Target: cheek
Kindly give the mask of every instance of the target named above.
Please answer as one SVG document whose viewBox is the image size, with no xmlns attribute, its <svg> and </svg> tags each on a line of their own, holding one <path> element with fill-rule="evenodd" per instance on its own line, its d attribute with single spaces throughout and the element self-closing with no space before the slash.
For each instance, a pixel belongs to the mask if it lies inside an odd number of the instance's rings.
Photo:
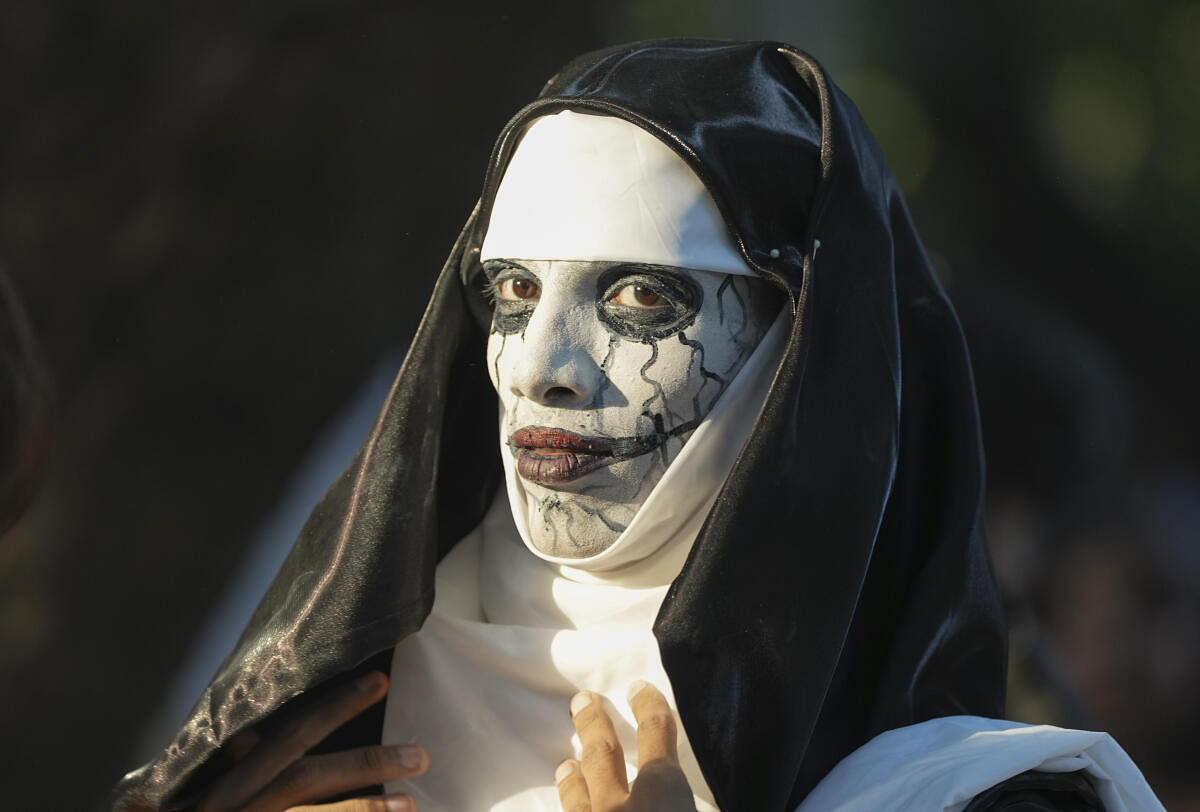
<svg viewBox="0 0 1200 812">
<path fill-rule="evenodd" d="M 510 388 L 506 384 L 511 376 L 511 360 L 514 354 L 515 346 L 521 342 L 518 335 L 493 331 L 489 337 L 486 349 L 486 361 L 489 377 L 494 389 L 501 395 Z"/>
<path fill-rule="evenodd" d="M 705 359 L 705 367 L 727 379 L 732 378 L 752 345 L 741 339 L 740 333 L 745 333 L 748 337 L 752 330 L 752 326 L 740 321 L 730 324 L 728 318 L 723 325 L 718 318 L 700 318 L 688 332 L 688 337 L 703 347 Z"/>
<path fill-rule="evenodd" d="M 611 353 L 607 372 L 624 403 L 620 408 L 633 412 L 636 418 L 646 413 L 650 415 L 663 414 L 667 427 L 692 417 L 691 401 L 703 383 L 700 357 L 695 348 L 680 341 L 676 334 L 651 343 L 622 340 Z"/>
</svg>

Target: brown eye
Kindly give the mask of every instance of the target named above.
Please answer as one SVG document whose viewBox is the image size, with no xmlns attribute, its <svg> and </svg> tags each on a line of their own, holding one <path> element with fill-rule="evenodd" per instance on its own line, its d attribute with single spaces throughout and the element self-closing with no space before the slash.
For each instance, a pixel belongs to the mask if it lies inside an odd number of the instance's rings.
<svg viewBox="0 0 1200 812">
<path fill-rule="evenodd" d="M 498 299 L 511 301 L 537 299 L 540 293 L 540 288 L 535 282 L 525 279 L 515 278 L 501 280 L 497 285 Z"/>
<path fill-rule="evenodd" d="M 630 284 L 622 287 L 611 297 L 610 301 L 624 306 L 642 308 L 655 308 L 663 306 L 662 297 L 658 291 L 648 285 L 640 284 Z"/>
</svg>

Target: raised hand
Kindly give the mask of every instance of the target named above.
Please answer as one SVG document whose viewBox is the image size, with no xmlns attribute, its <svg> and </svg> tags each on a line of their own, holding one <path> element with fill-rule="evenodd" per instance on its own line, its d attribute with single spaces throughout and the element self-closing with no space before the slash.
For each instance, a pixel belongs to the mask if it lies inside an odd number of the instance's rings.
<svg viewBox="0 0 1200 812">
<path fill-rule="evenodd" d="M 276 812 L 280 810 L 341 812 L 417 812 L 416 801 L 406 795 L 354 799 L 316 806 L 308 805 L 334 795 L 393 780 L 410 778 L 426 771 L 429 761 L 423 749 L 414 745 L 390 746 L 377 745 L 321 755 L 306 755 L 307 751 L 349 720 L 387 696 L 388 680 L 384 674 L 372 671 L 353 682 L 330 689 L 327 695 L 301 708 L 265 733 L 253 728 L 238 735 L 229 745 L 237 763 L 215 783 L 197 807 L 197 812 L 223 812 L 235 809 L 251 812 Z"/>
<path fill-rule="evenodd" d="M 571 709 L 574 724 L 582 745 L 582 761 L 568 760 L 559 765 L 555 776 L 563 812 L 695 812 L 693 794 L 679 765 L 676 743 L 676 723 L 666 699 L 654 686 L 639 680 L 630 686 L 628 697 L 637 725 L 638 773 L 631 787 L 628 782 L 623 752 L 611 720 L 596 695 L 584 691 L 572 698 Z"/>
</svg>

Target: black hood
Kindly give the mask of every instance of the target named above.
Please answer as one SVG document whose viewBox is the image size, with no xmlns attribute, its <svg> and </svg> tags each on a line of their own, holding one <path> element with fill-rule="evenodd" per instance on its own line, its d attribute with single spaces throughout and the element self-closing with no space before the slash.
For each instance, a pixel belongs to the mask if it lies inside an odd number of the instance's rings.
<svg viewBox="0 0 1200 812">
<path fill-rule="evenodd" d="M 750 268 L 785 292 L 793 318 L 786 350 L 762 412 L 653 626 L 690 743 L 722 809 L 792 809 L 841 758 L 883 730 L 951 714 L 1003 715 L 1005 633 L 981 533 L 982 457 L 971 370 L 959 325 L 916 234 L 897 185 L 859 114 L 812 58 L 784 44 L 665 40 L 632 44 L 585 55 L 566 66 L 503 130 L 493 154 L 481 200 L 454 247 L 387 402 L 359 454 L 320 502 L 243 636 L 162 758 L 125 777 L 117 802 L 161 805 L 204 778 L 202 767 L 237 731 L 261 721 L 289 700 L 354 668 L 419 628 L 432 607 L 435 565 L 451 546 L 480 521 L 502 479 L 494 434 L 494 395 L 483 362 L 490 313 L 481 292 L 479 250 L 493 195 L 524 125 L 536 117 L 569 107 L 621 117 L 647 130 L 676 151 L 706 184 Z"/>
</svg>

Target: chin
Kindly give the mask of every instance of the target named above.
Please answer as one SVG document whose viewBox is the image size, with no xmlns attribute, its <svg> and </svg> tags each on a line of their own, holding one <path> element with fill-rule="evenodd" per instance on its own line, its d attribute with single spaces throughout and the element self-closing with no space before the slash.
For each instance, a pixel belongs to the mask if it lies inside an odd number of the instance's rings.
<svg viewBox="0 0 1200 812">
<path fill-rule="evenodd" d="M 571 493 L 522 482 L 528 501 L 528 528 L 530 541 L 539 552 L 555 557 L 581 559 L 596 555 L 611 547 L 631 521 L 643 499 L 614 501 L 602 497 L 598 492 Z"/>
<path fill-rule="evenodd" d="M 558 558 L 582 560 L 600 554 L 612 546 L 619 534 L 615 534 L 609 539 L 582 539 L 582 544 L 578 545 L 563 541 L 551 535 L 543 539 L 538 533 L 533 532 L 530 539 L 538 551 L 546 555 Z"/>
</svg>

